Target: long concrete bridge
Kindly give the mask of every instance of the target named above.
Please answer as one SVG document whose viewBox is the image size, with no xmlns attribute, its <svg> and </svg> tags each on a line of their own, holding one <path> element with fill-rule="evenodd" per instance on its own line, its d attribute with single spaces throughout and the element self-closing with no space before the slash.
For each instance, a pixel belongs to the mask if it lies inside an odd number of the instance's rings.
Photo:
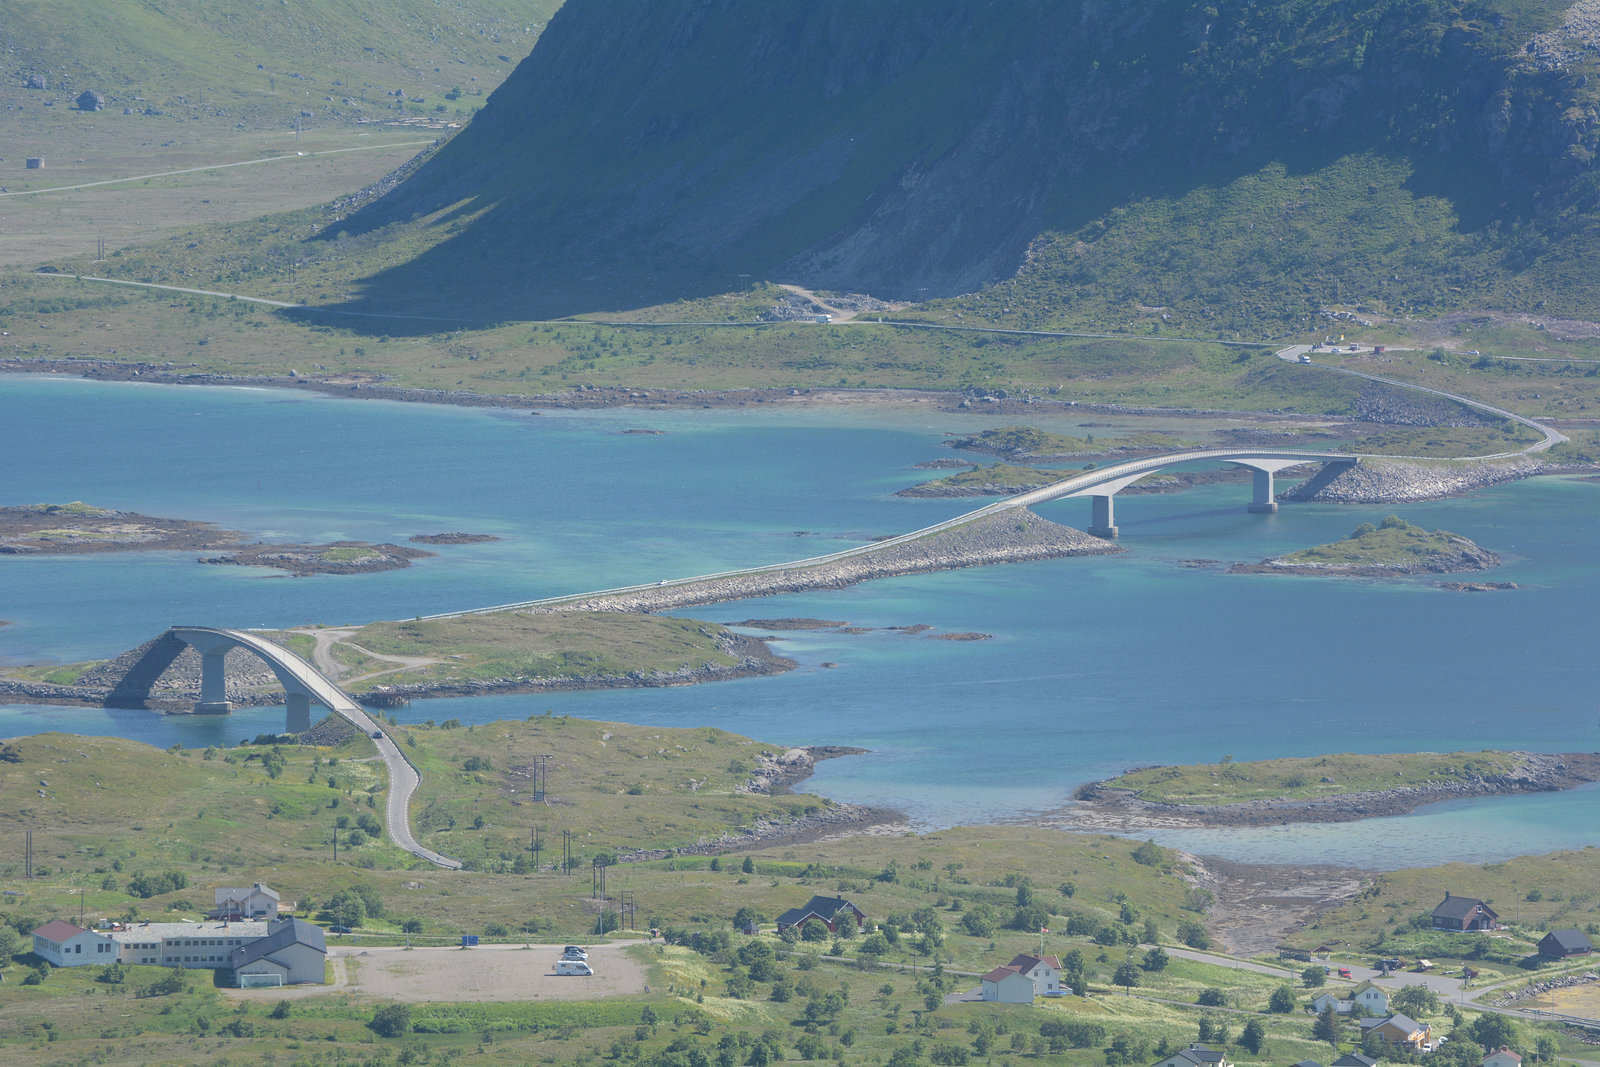
<svg viewBox="0 0 1600 1067">
<path fill-rule="evenodd" d="M 403 849 L 442 867 L 459 870 L 461 862 L 424 848 L 415 840 L 409 825 L 409 803 L 420 781 L 420 775 L 393 738 L 346 693 L 300 656 L 282 646 L 245 631 L 218 628 L 174 626 L 168 633 L 199 651 L 202 658 L 202 685 L 195 711 L 200 714 L 221 714 L 232 710 L 225 689 L 224 656 L 234 648 L 244 648 L 265 661 L 283 685 L 288 699 L 288 732 L 299 732 L 310 729 L 310 703 L 315 702 L 346 719 L 368 736 L 385 762 L 390 778 L 385 817 L 390 838 Z"/>
<path fill-rule="evenodd" d="M 1346 453 L 1251 449 L 1201 449 L 1130 460 L 1072 476 L 1055 483 L 1008 497 L 933 525 L 865 545 L 805 559 L 682 578 L 422 616 L 423 621 L 532 608 L 549 608 L 601 597 L 666 590 L 724 579 L 808 569 L 879 552 L 925 538 L 1000 512 L 1054 499 L 1088 496 L 1093 510 L 1088 532 L 1107 539 L 1117 537 L 1112 500 L 1116 493 L 1140 478 L 1170 466 L 1203 461 L 1234 463 L 1254 470 L 1252 499 L 1246 509 L 1253 512 L 1275 512 L 1274 474 L 1286 468 L 1309 463 L 1352 465 L 1362 457 Z"/>
</svg>

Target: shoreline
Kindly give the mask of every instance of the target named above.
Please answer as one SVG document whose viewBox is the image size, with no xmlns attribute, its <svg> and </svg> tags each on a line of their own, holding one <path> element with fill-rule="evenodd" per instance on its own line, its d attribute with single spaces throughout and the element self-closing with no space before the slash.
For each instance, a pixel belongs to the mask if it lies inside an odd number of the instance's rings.
<svg viewBox="0 0 1600 1067">
<path fill-rule="evenodd" d="M 1515 751 L 1518 767 L 1512 774 L 1355 792 L 1305 799 L 1262 799 L 1210 805 L 1191 805 L 1143 800 L 1132 791 L 1108 787 L 1104 781 L 1089 783 L 1074 792 L 1075 803 L 1042 815 L 1061 828 L 1133 834 L 1153 829 L 1193 829 L 1276 826 L 1300 823 L 1337 823 L 1408 814 L 1423 806 L 1444 801 L 1489 796 L 1563 791 L 1600 781 L 1600 753 L 1539 753 Z"/>
</svg>

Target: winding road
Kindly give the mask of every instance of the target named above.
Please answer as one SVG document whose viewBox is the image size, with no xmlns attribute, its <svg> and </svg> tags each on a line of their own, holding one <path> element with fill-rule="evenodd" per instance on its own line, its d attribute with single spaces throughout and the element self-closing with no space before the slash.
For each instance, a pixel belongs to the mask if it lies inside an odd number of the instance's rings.
<svg viewBox="0 0 1600 1067">
<path fill-rule="evenodd" d="M 302 657 L 284 647 L 248 631 L 218 628 L 202 628 L 233 640 L 291 676 L 311 693 L 312 698 L 354 725 L 369 737 L 387 767 L 390 785 L 386 805 L 386 824 L 391 840 L 405 850 L 443 868 L 461 869 L 461 862 L 429 850 L 416 841 L 409 826 L 409 803 L 420 782 L 420 774 L 393 738 L 346 693 Z"/>
</svg>

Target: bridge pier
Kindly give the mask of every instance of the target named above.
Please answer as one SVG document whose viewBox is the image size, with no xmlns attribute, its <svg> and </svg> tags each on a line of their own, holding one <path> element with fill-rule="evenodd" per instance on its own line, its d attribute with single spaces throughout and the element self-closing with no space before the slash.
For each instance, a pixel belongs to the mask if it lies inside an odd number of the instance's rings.
<svg viewBox="0 0 1600 1067">
<path fill-rule="evenodd" d="M 1251 513 L 1275 513 L 1278 509 L 1278 505 L 1274 497 L 1274 471 L 1269 469 L 1253 468 L 1253 498 L 1247 509 Z"/>
<path fill-rule="evenodd" d="M 225 659 L 229 646 L 222 646 L 206 651 L 202 651 L 201 698 L 194 706 L 194 714 L 227 714 L 231 712 L 231 704 L 226 695 Z"/>
<path fill-rule="evenodd" d="M 311 726 L 310 706 L 311 702 L 310 694 L 306 692 L 286 692 L 287 713 L 285 733 L 302 733 L 310 730 Z"/>
<path fill-rule="evenodd" d="M 1091 495 L 1092 517 L 1087 532 L 1094 536 L 1104 539 L 1118 539 L 1118 529 L 1114 521 L 1113 495 Z"/>
</svg>

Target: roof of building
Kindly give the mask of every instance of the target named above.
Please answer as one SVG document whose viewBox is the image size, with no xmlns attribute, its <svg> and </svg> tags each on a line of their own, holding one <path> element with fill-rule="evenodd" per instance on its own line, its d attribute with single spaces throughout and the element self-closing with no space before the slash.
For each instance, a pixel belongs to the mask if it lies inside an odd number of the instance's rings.
<svg viewBox="0 0 1600 1067">
<path fill-rule="evenodd" d="M 827 922 L 832 922 L 837 913 L 848 908 L 858 913 L 861 911 L 844 898 L 836 897 L 813 896 L 803 907 L 791 909 L 779 916 L 778 923 L 784 925 L 797 925 L 807 917 L 813 915 Z"/>
<path fill-rule="evenodd" d="M 1299 1061 L 1292 1067 L 1323 1067 L 1323 1065 L 1315 1061 L 1308 1061 Z"/>
<path fill-rule="evenodd" d="M 1454 896 L 1447 893 L 1446 898 L 1433 910 L 1432 915 L 1437 918 L 1456 919 L 1464 919 L 1470 917 L 1477 908 L 1481 907 L 1492 916 L 1497 914 L 1483 902 L 1475 898 Z"/>
<path fill-rule="evenodd" d="M 1330 1067 L 1375 1067 L 1378 1061 L 1374 1058 L 1358 1053 L 1348 1053 L 1333 1061 Z"/>
<path fill-rule="evenodd" d="M 1518 1062 L 1522 1060 L 1521 1055 L 1513 1051 L 1506 1046 L 1502 1046 L 1484 1058 L 1486 1060 L 1495 1056 L 1510 1058 Z"/>
<path fill-rule="evenodd" d="M 58 943 L 63 942 L 81 933 L 91 932 L 66 920 L 54 919 L 33 931 L 33 934 Z"/>
<path fill-rule="evenodd" d="M 1553 940 L 1564 952 L 1581 952 L 1592 951 L 1593 946 L 1589 938 L 1583 931 L 1575 929 L 1551 931 L 1544 940 Z"/>
<path fill-rule="evenodd" d="M 266 936 L 234 949 L 229 955 L 229 965 L 236 969 L 297 943 L 306 945 L 322 953 L 327 952 L 324 932 L 321 928 L 298 918 L 289 918 L 270 924 L 272 930 Z"/>
<path fill-rule="evenodd" d="M 276 902 L 279 898 L 279 894 L 264 884 L 258 882 L 249 887 L 220 888 L 216 889 L 216 903 L 223 903 L 229 901 L 243 901 L 258 892 L 269 897 Z"/>
<path fill-rule="evenodd" d="M 1193 1043 L 1188 1048 L 1176 1051 L 1171 1058 L 1180 1058 L 1199 1065 L 1207 1065 L 1211 1067 L 1225 1062 L 1226 1058 L 1224 1053 L 1214 1050 L 1200 1043 Z"/>
<path fill-rule="evenodd" d="M 1062 968 L 1059 959 L 1054 956 L 1036 956 L 1028 954 L 1018 954 L 1007 966 L 1015 968 L 1025 973 L 1031 971 L 1041 963 L 1045 964 L 1058 971 Z"/>
<path fill-rule="evenodd" d="M 139 942 L 151 939 L 164 940 L 174 938 L 259 938 L 267 935 L 269 923 L 260 921 L 155 922 L 126 926 L 119 930 L 107 931 L 107 935 L 120 942 Z"/>
<path fill-rule="evenodd" d="M 982 976 L 982 981 L 999 982 L 1013 976 L 1025 977 L 1021 969 L 1010 965 L 1003 965 Z"/>
<path fill-rule="evenodd" d="M 1364 1029 L 1372 1029 L 1387 1025 L 1391 1025 L 1400 1031 L 1408 1035 L 1429 1029 L 1424 1025 L 1401 1013 L 1395 1013 L 1385 1017 L 1373 1019 L 1364 1019 L 1360 1021 L 1360 1026 Z"/>
<path fill-rule="evenodd" d="M 1376 986 L 1370 981 L 1363 981 L 1351 991 L 1349 995 L 1350 999 L 1354 999 L 1361 994 L 1369 990 L 1375 990 L 1387 998 L 1388 992 Z"/>
</svg>

